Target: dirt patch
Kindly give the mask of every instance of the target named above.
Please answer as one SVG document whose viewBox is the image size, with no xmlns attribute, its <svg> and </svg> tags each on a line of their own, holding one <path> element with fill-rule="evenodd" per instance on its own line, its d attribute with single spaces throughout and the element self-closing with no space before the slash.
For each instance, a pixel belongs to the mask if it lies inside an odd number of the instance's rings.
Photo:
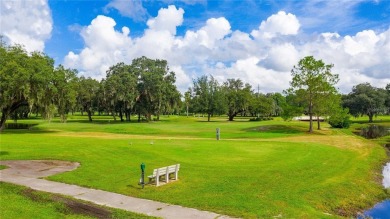
<svg viewBox="0 0 390 219">
<path fill-rule="evenodd" d="M 18 175 L 19 176 L 33 177 L 36 178 L 45 177 L 53 175 L 64 172 L 71 171 L 77 168 L 80 164 L 76 162 L 63 161 L 57 160 L 7 160 L 3 161 L 0 161 L 0 165 L 8 166 L 8 169 L 2 170 L 2 173 Z"/>
<path fill-rule="evenodd" d="M 63 208 L 59 210 L 65 213 L 70 214 L 79 214 L 97 218 L 112 218 L 112 212 L 107 209 L 91 203 L 85 202 L 80 201 L 54 194 L 43 195 L 32 189 L 28 188 L 28 189 L 23 190 L 22 194 L 27 197 L 36 202 L 55 202 L 63 204 Z"/>
</svg>

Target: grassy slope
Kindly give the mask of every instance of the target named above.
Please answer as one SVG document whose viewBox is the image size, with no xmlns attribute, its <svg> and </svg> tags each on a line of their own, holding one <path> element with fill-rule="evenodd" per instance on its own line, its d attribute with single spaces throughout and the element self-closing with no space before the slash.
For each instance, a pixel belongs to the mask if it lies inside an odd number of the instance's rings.
<svg viewBox="0 0 390 219">
<path fill-rule="evenodd" d="M 203 122 L 203 118 L 182 118 L 173 117 L 157 123 L 125 124 L 108 122 L 104 120 L 94 124 L 72 121 L 65 124 L 53 123 L 42 123 L 31 131 L 9 131 L 1 135 L 1 159 L 55 159 L 77 161 L 83 165 L 77 170 L 52 177 L 50 179 L 161 201 L 248 218 L 277 216 L 307 218 L 328 216 L 324 213 L 350 214 L 368 206 L 386 195 L 380 185 L 380 166 L 386 158 L 383 148 L 367 140 L 339 131 L 322 131 L 312 135 L 306 134 L 307 123 L 275 121 L 259 122 L 225 122 L 223 118 L 215 122 Z M 137 186 L 139 175 L 139 165 L 143 161 L 147 166 L 147 174 L 155 168 L 176 163 L 182 163 L 179 181 L 158 188 L 149 186 L 142 190 Z M 221 128 L 222 141 L 214 141 L 216 127 Z"/>
<path fill-rule="evenodd" d="M 96 218 L 91 215 L 76 213 L 74 212 L 62 202 L 53 202 L 52 199 L 59 198 L 47 193 L 34 191 L 21 186 L 18 186 L 6 183 L 0 182 L 0 217 L 3 219 L 28 218 L 52 219 L 61 218 L 71 219 L 75 218 L 80 219 Z M 146 219 L 155 217 L 150 217 L 125 211 L 115 209 L 103 208 L 106 212 L 111 212 L 111 218 Z M 71 204 L 75 207 L 75 202 Z M 79 210 L 85 210 L 84 208 Z"/>
</svg>

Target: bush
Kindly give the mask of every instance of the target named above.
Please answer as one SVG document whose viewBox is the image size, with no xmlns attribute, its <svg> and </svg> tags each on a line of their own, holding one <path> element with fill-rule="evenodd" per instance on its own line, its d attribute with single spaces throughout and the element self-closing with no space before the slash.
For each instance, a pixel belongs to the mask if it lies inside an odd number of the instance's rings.
<svg viewBox="0 0 390 219">
<path fill-rule="evenodd" d="M 349 109 L 341 109 L 341 110 L 334 114 L 330 116 L 328 123 L 334 128 L 349 128 L 351 122 L 350 120 L 350 116 L 348 110 Z"/>
<path fill-rule="evenodd" d="M 260 121 L 273 120 L 273 118 L 271 117 L 257 117 L 255 118 L 250 118 L 249 121 Z"/>
</svg>

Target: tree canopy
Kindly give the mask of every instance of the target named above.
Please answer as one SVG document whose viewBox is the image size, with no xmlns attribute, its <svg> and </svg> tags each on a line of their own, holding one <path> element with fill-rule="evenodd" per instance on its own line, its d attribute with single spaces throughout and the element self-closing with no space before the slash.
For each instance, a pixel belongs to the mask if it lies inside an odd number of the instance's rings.
<svg viewBox="0 0 390 219">
<path fill-rule="evenodd" d="M 286 93 L 290 95 L 294 95 L 297 101 L 299 101 L 305 107 L 306 111 L 309 116 L 310 120 L 309 127 L 309 132 L 313 132 L 313 116 L 318 115 L 324 112 L 324 108 L 326 108 L 327 101 L 325 101 L 338 93 L 334 86 L 338 81 L 338 75 L 331 72 L 333 65 L 331 64 L 326 65 L 322 60 L 317 60 L 312 56 L 307 56 L 299 61 L 298 65 L 293 68 L 291 72 L 292 76 L 292 80 L 290 83 L 290 87 Z"/>
<path fill-rule="evenodd" d="M 386 90 L 381 88 L 376 88 L 367 83 L 357 85 L 352 88 L 352 92 L 347 95 L 343 96 L 343 106 L 349 108 L 350 114 L 356 117 L 363 115 L 367 115 L 369 118 L 369 122 L 373 122 L 373 116 L 380 114 L 384 114 L 388 109 L 386 106 L 386 101 L 388 97 L 388 94 Z"/>
<path fill-rule="evenodd" d="M 7 118 L 21 106 L 28 106 L 31 108 L 34 104 L 40 106 L 46 116 L 52 107 L 54 102 L 54 96 L 57 91 L 52 81 L 54 73 L 53 70 L 54 61 L 49 57 L 42 53 L 36 52 L 29 54 L 19 45 L 11 46 L 7 46 L 1 43 L 0 50 L 0 105 L 2 116 L 0 122 L 0 131 L 4 129 Z"/>
<path fill-rule="evenodd" d="M 129 122 L 131 113 L 138 114 L 139 118 L 143 115 L 149 122 L 152 115 L 156 115 L 158 121 L 160 113 L 171 113 L 180 107 L 180 94 L 175 85 L 175 73 L 169 70 L 167 61 L 142 57 L 133 60 L 131 65 L 119 63 L 110 67 L 105 78 L 99 82 L 93 78 L 77 77 L 77 71 L 59 66 L 54 68 L 54 60 L 40 52 L 27 53 L 20 45 L 10 46 L 1 43 L 0 50 L 0 106 L 1 112 L 0 131 L 4 129 L 6 120 L 14 113 L 18 113 L 18 109 L 23 109 L 28 113 L 34 110 L 47 119 L 51 119 L 55 115 L 59 115 L 61 122 L 65 122 L 68 113 L 76 111 L 87 112 L 89 121 L 92 121 L 92 117 L 95 111 L 100 113 L 104 111 L 111 114 L 114 118 L 118 115 L 123 122 L 123 114 Z"/>
<path fill-rule="evenodd" d="M 249 84 L 245 84 L 239 79 L 226 79 L 228 80 L 224 83 L 222 88 L 226 99 L 227 111 L 228 119 L 229 121 L 233 121 L 234 117 L 238 114 L 248 109 L 250 103 L 251 93 L 251 87 Z"/>
</svg>

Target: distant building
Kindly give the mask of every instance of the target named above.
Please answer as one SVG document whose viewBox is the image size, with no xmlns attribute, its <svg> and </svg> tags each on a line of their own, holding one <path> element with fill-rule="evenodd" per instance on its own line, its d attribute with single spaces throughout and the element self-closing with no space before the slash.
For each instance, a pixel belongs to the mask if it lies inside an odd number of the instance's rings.
<svg viewBox="0 0 390 219">
<path fill-rule="evenodd" d="M 299 117 L 294 117 L 293 120 L 302 121 L 310 121 L 310 117 L 308 116 L 301 116 Z M 317 117 L 315 116 L 313 116 L 312 119 L 312 121 L 317 121 Z M 319 119 L 322 123 L 325 119 L 323 117 L 319 117 Z"/>
</svg>

